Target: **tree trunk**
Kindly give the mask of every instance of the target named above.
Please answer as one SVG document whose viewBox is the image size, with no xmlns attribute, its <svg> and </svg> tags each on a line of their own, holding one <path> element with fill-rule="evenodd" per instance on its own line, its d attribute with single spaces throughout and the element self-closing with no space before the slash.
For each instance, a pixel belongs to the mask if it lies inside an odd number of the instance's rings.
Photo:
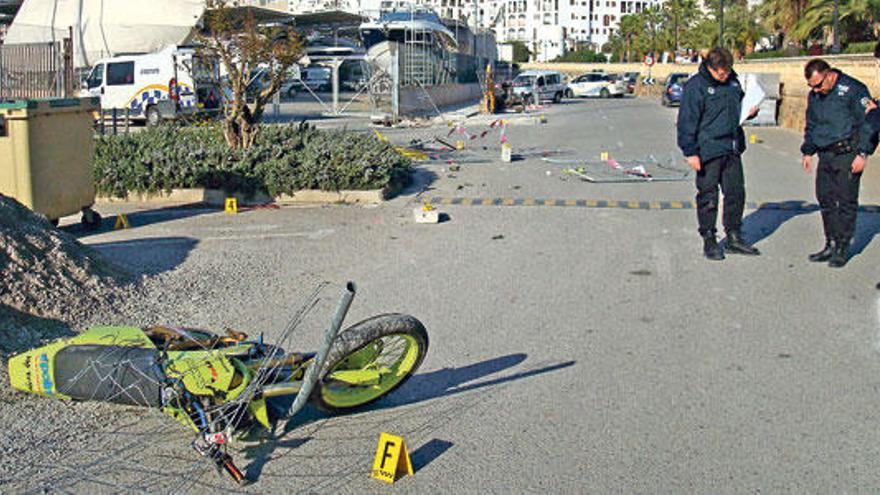
<svg viewBox="0 0 880 495">
<path fill-rule="evenodd" d="M 242 105 L 241 110 L 226 116 L 222 126 L 225 140 L 231 149 L 248 149 L 253 145 L 259 132 L 259 126 L 255 121 L 247 105 Z"/>
</svg>

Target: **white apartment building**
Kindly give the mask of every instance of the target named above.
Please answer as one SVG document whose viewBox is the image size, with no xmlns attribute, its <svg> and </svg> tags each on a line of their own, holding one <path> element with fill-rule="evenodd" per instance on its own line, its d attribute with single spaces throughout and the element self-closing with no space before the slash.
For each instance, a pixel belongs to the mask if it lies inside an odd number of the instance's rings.
<svg viewBox="0 0 880 495">
<path fill-rule="evenodd" d="M 535 55 L 537 61 L 548 61 L 580 46 L 590 46 L 595 50 L 600 50 L 618 28 L 621 16 L 638 13 L 652 5 L 662 4 L 663 0 L 504 0 L 500 17 L 501 21 L 495 28 L 499 43 L 516 40 L 524 42 Z"/>
</svg>

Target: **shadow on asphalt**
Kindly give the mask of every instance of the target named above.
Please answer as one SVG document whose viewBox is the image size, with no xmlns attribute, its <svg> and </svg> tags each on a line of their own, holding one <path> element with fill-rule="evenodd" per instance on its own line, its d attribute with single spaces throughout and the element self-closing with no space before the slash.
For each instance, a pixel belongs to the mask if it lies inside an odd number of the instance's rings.
<svg viewBox="0 0 880 495">
<path fill-rule="evenodd" d="M 351 412 L 353 413 L 369 412 L 415 404 L 438 398 L 447 397 L 462 393 L 503 384 L 567 368 L 574 365 L 576 361 L 566 361 L 555 364 L 547 365 L 481 381 L 476 381 L 515 366 L 525 361 L 528 355 L 524 353 L 517 353 L 490 359 L 462 367 L 446 368 L 413 376 L 401 387 L 375 403 Z M 282 435 L 302 426 L 329 416 L 309 404 L 295 419 L 287 422 Z M 286 411 L 293 402 L 293 397 L 274 399 L 269 406 L 277 412 Z M 345 415 L 342 413 L 331 416 Z"/>
<path fill-rule="evenodd" d="M 784 202 L 766 203 L 743 219 L 743 232 L 746 239 L 749 243 L 757 243 L 770 237 L 785 223 L 798 216 L 808 214 L 819 213 L 819 207 L 815 204 L 805 204 L 801 201 L 782 201 Z M 868 211 L 860 211 L 858 215 L 855 235 L 850 250 L 850 257 L 860 255 L 880 232 L 880 214 Z M 818 248 L 822 243 L 822 239 L 816 239 L 815 244 Z M 821 218 L 816 220 L 821 222 Z"/>
<path fill-rule="evenodd" d="M 172 270 L 184 262 L 198 243 L 196 239 L 185 237 L 158 237 L 152 238 L 91 244 L 90 247 L 98 251 L 102 256 L 116 264 L 125 268 L 138 275 L 155 275 Z"/>
<path fill-rule="evenodd" d="M 743 220 L 742 230 L 746 241 L 752 244 L 765 240 L 774 234 L 783 224 L 800 215 L 811 214 L 819 211 L 818 205 L 812 204 L 806 205 L 801 201 L 784 201 L 773 203 L 766 203 L 746 216 Z"/>
<path fill-rule="evenodd" d="M 494 377 L 490 376 L 523 363 L 528 356 L 524 352 L 497 357 L 461 367 L 446 368 L 413 376 L 402 387 L 376 403 L 353 412 L 369 414 L 353 414 L 343 420 L 355 433 L 348 435 L 333 434 L 333 443 L 348 442 L 360 436 L 373 439 L 376 430 L 382 431 L 388 424 L 389 417 L 379 412 L 393 413 L 393 422 L 399 427 L 406 422 L 407 415 L 418 419 L 417 431 L 432 431 L 444 423 L 460 417 L 464 412 L 463 406 L 454 400 L 423 404 L 434 398 L 458 398 L 471 402 L 468 408 L 485 403 L 485 397 L 479 394 L 459 397 L 462 393 L 476 390 L 486 392 L 497 386 L 509 385 L 519 380 L 571 367 L 576 361 L 566 361 L 553 364 L 538 363 L 534 366 L 515 373 Z M 319 433 L 330 425 L 331 430 L 339 425 L 330 422 L 333 417 L 345 417 L 345 414 L 328 415 L 309 404 L 295 418 L 278 425 L 274 438 L 257 447 L 246 449 L 246 458 L 252 461 L 246 468 L 248 480 L 252 483 L 258 482 L 267 464 L 288 456 L 311 455 L 295 453 L 297 447 L 313 440 L 322 440 Z M 410 453 L 416 471 L 428 465 L 453 446 L 452 442 L 434 438 Z M 326 474 L 308 473 L 313 482 L 326 478 L 327 483 L 360 473 L 360 460 L 353 466 L 336 467 Z M 287 410 L 293 401 L 293 397 L 273 399 L 269 404 L 271 417 L 277 418 L 279 412 Z M 326 451 L 320 455 L 339 462 L 350 461 L 352 456 L 347 450 L 342 454 Z M 285 441 L 286 436 L 296 431 L 301 438 Z M 321 484 L 313 484 L 309 491 L 321 491 Z M 424 403 L 413 408 L 400 407 L 419 403 Z M 296 474 L 285 472 L 284 477 L 289 478 Z M 451 411 L 438 411 L 446 407 Z M 409 435 L 416 431 L 403 431 Z M 440 417 L 448 413 L 448 417 Z"/>
<path fill-rule="evenodd" d="M 850 248 L 850 256 L 855 256 L 861 254 L 873 240 L 876 235 L 880 232 L 880 214 L 860 212 L 857 218 L 856 232 L 854 236 L 853 243 Z"/>
<path fill-rule="evenodd" d="M 444 440 L 434 438 L 421 446 L 411 453 L 411 459 L 413 470 L 417 472 L 451 448 L 455 443 Z"/>
<path fill-rule="evenodd" d="M 252 483 L 259 480 L 264 468 L 269 461 L 276 459 L 281 456 L 272 456 L 277 449 L 286 449 L 282 452 L 290 452 L 302 446 L 312 440 L 312 436 L 289 440 L 273 440 L 264 443 L 255 448 L 249 449 L 243 449 L 245 454 L 244 458 L 251 461 L 245 469 L 245 479 Z"/>
<path fill-rule="evenodd" d="M 189 204 L 165 207 L 128 213 L 126 215 L 130 229 L 156 224 L 213 213 L 222 212 L 221 208 L 208 206 L 202 203 Z M 59 229 L 79 238 L 85 238 L 94 235 L 113 231 L 118 219 L 118 215 L 109 215 L 103 219 L 99 228 L 92 231 L 86 230 L 81 223 L 77 223 L 63 226 Z M 100 204 L 96 208 L 100 213 Z M 244 206 L 238 211 L 245 211 Z"/>
<path fill-rule="evenodd" d="M 434 189 L 432 186 L 438 179 L 438 175 L 434 172 L 423 167 L 417 166 L 412 169 L 411 181 L 409 185 L 397 193 L 392 197 L 404 197 L 415 196 Z"/>
</svg>

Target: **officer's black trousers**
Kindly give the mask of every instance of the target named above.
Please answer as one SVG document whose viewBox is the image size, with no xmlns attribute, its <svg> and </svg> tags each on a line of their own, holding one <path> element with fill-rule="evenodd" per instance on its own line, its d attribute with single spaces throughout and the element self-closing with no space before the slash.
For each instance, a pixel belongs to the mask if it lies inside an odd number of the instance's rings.
<svg viewBox="0 0 880 495">
<path fill-rule="evenodd" d="M 709 160 L 703 163 L 700 170 L 696 176 L 696 183 L 697 193 L 696 197 L 699 232 L 704 237 L 715 234 L 719 199 L 719 184 L 724 197 L 723 214 L 722 223 L 727 232 L 738 230 L 741 228 L 745 199 L 744 180 L 742 164 L 739 155 L 731 154 Z"/>
<path fill-rule="evenodd" d="M 820 206 L 825 234 L 827 239 L 848 242 L 852 239 L 855 231 L 861 174 L 852 174 L 851 169 L 852 163 L 856 156 L 855 152 L 840 154 L 829 152 L 820 152 L 816 178 L 816 195 Z"/>
</svg>

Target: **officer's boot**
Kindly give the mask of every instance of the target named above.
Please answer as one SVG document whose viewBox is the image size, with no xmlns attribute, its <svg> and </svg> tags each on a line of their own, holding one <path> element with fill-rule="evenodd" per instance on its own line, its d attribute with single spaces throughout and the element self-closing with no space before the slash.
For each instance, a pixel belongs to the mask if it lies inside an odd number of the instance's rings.
<svg viewBox="0 0 880 495">
<path fill-rule="evenodd" d="M 731 253 L 755 256 L 760 255 L 760 251 L 756 248 L 749 244 L 744 240 L 740 231 L 738 230 L 732 230 L 727 233 L 726 251 Z"/>
<path fill-rule="evenodd" d="M 839 268 L 845 266 L 848 261 L 848 254 L 849 240 L 839 240 L 834 244 L 834 248 L 828 265 L 833 268 Z"/>
<path fill-rule="evenodd" d="M 704 255 L 707 259 L 716 261 L 725 259 L 723 252 L 718 244 L 714 233 L 704 235 Z"/>
<path fill-rule="evenodd" d="M 809 261 L 814 262 L 825 262 L 830 260 L 832 256 L 834 249 L 834 244 L 832 240 L 828 238 L 822 250 L 815 253 L 810 254 L 808 257 Z"/>
</svg>

